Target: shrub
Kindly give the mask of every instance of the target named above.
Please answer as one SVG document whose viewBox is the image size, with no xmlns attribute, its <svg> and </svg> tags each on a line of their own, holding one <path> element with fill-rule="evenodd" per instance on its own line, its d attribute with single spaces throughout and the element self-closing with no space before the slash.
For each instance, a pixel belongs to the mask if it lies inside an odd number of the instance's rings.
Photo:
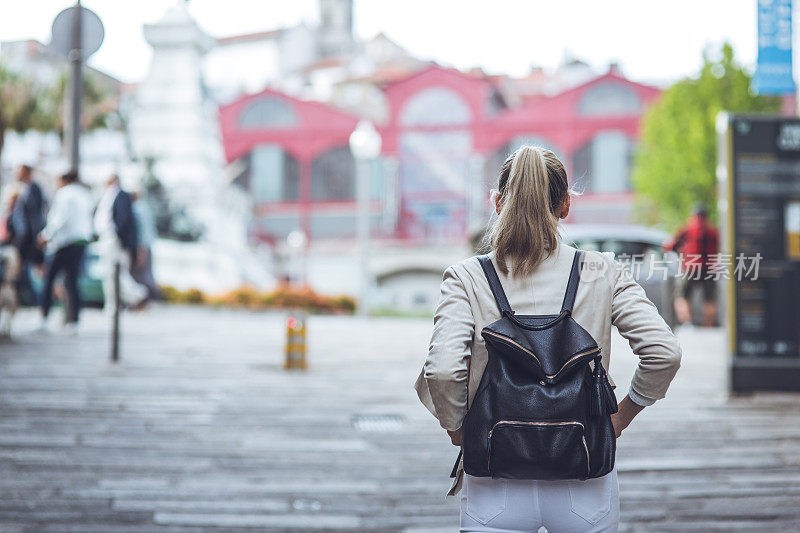
<svg viewBox="0 0 800 533">
<path fill-rule="evenodd" d="M 197 288 L 191 288 L 185 291 L 176 288 L 171 286 L 160 286 L 163 301 L 170 303 L 197 304 L 203 303 L 207 300 L 205 294 Z"/>
<path fill-rule="evenodd" d="M 185 303 L 196 304 L 203 303 L 206 299 L 206 298 L 203 292 L 196 288 L 189 288 L 183 295 Z"/>
<path fill-rule="evenodd" d="M 248 286 L 244 286 L 210 298 L 212 301 L 217 302 L 224 306 L 242 308 L 240 307 L 248 308 L 259 307 L 260 294 L 255 288 Z"/>
<path fill-rule="evenodd" d="M 173 303 L 177 303 L 180 301 L 180 297 L 181 291 L 172 286 L 161 286 L 160 290 L 162 298 L 165 302 Z"/>
<path fill-rule="evenodd" d="M 355 298 L 349 296 L 342 295 L 330 298 L 331 302 L 334 307 L 350 313 L 354 312 L 356 308 L 356 302 Z"/>
</svg>

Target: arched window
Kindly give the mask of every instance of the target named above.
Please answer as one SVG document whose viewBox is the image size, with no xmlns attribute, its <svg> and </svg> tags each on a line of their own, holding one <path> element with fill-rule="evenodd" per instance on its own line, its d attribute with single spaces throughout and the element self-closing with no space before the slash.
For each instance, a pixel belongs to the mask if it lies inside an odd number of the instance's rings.
<svg viewBox="0 0 800 533">
<path fill-rule="evenodd" d="M 605 131 L 599 133 L 575 152 L 574 157 L 574 172 L 577 188 L 590 192 L 599 192 L 603 193 L 626 192 L 630 189 L 630 176 L 631 162 L 634 148 L 634 144 L 622 131 Z"/>
<path fill-rule="evenodd" d="M 425 89 L 412 96 L 405 105 L 400 115 L 400 123 L 405 126 L 422 125 L 462 125 L 469 124 L 472 119 L 472 114 L 465 100 L 454 90 L 439 86 Z"/>
<path fill-rule="evenodd" d="M 473 145 L 473 137 L 469 131 L 459 130 L 439 131 L 409 131 L 400 135 L 400 191 L 402 195 L 401 224 L 404 232 L 411 237 L 431 241 L 447 241 L 463 236 L 466 226 L 468 182 Z"/>
<path fill-rule="evenodd" d="M 260 129 L 289 128 L 297 126 L 299 121 L 294 109 L 287 101 L 276 97 L 267 96 L 258 99 L 251 102 L 244 108 L 239 117 L 239 127 L 243 129 Z"/>
<path fill-rule="evenodd" d="M 311 196 L 313 200 L 347 200 L 354 199 L 355 195 L 354 159 L 348 147 L 339 147 L 328 151 L 319 156 L 312 164 L 311 189 Z"/>
<path fill-rule="evenodd" d="M 605 83 L 587 90 L 582 96 L 578 104 L 578 112 L 582 115 L 594 116 L 625 115 L 638 114 L 642 109 L 642 103 L 638 96 L 632 88 L 619 83 Z"/>
<path fill-rule="evenodd" d="M 259 145 L 254 148 L 250 157 L 249 189 L 255 204 L 270 202 L 295 201 L 299 198 L 299 166 L 297 161 L 291 154 L 284 152 L 279 145 Z"/>
</svg>

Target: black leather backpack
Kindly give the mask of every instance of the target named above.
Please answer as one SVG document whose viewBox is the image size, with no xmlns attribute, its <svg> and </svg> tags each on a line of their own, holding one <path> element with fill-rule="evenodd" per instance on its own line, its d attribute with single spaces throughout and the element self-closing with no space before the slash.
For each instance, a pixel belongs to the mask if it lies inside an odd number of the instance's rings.
<svg viewBox="0 0 800 533">
<path fill-rule="evenodd" d="M 617 402 L 601 362 L 600 349 L 591 335 L 572 318 L 571 313 L 579 282 L 583 251 L 575 254 L 561 311 L 558 315 L 515 315 L 509 304 L 491 260 L 486 256 L 478 257 L 502 315 L 500 319 L 484 328 L 481 333 L 488 351 L 488 362 L 472 403 L 463 421 L 462 448 L 464 469 L 467 474 L 483 477 L 548 480 L 597 478 L 609 473 L 614 467 L 616 442 L 610 414 L 617 412 Z"/>
</svg>

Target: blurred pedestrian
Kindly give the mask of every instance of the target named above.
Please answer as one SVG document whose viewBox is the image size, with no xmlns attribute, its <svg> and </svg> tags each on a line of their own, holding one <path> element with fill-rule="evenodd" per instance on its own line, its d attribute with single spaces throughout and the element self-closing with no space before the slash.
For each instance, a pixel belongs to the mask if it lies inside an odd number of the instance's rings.
<svg viewBox="0 0 800 533">
<path fill-rule="evenodd" d="M 104 309 L 108 312 L 113 311 L 116 297 L 114 277 L 115 265 L 120 264 L 119 284 L 121 304 L 136 309 L 145 307 L 147 299 L 147 288 L 135 281 L 129 272 L 135 260 L 139 245 L 138 232 L 130 194 L 121 189 L 118 175 L 112 175 L 107 181 L 106 186 L 95 213 L 94 222 L 95 231 L 98 236 L 98 247 L 103 273 Z"/>
<path fill-rule="evenodd" d="M 716 257 L 719 252 L 719 236 L 718 231 L 708 219 L 708 213 L 705 205 L 698 204 L 684 227 L 679 230 L 671 247 L 673 251 L 678 252 L 681 258 L 683 275 L 679 294 L 675 301 L 675 310 L 679 323 L 683 324 L 692 323 L 692 304 L 693 294 L 698 291 L 702 293 L 703 303 L 703 326 L 710 327 L 715 325 L 717 311 L 716 298 L 716 281 L 709 274 L 710 269 L 714 266 Z"/>
<path fill-rule="evenodd" d="M 19 304 L 18 299 L 17 281 L 19 277 L 21 262 L 17 248 L 12 244 L 13 238 L 13 228 L 11 224 L 11 215 L 20 195 L 17 187 L 9 188 L 7 199 L 2 203 L 4 207 L 0 221 L 0 338 L 10 338 L 13 319 Z"/>
<path fill-rule="evenodd" d="M 14 245 L 18 250 L 21 261 L 20 273 L 17 283 L 18 294 L 22 305 L 37 305 L 38 298 L 32 282 L 31 269 L 33 265 L 42 265 L 44 258 L 43 251 L 37 246 L 37 238 L 44 225 L 46 205 L 41 188 L 33 179 L 33 168 L 28 165 L 21 165 L 18 169 L 16 174 L 19 190 L 19 197 L 15 203 L 9 223 L 12 229 Z"/>
<path fill-rule="evenodd" d="M 160 290 L 154 278 L 152 267 L 152 245 L 157 235 L 156 227 L 154 218 L 147 202 L 139 191 L 131 193 L 133 204 L 133 209 L 136 220 L 139 237 L 139 244 L 136 259 L 131 272 L 134 279 L 147 288 L 149 300 L 160 300 Z"/>
<path fill-rule="evenodd" d="M 39 237 L 40 244 L 46 251 L 44 282 L 41 297 L 42 329 L 46 328 L 48 318 L 53 301 L 54 281 L 62 271 L 64 276 L 64 286 L 66 294 L 64 328 L 68 333 L 77 333 L 81 304 L 78 281 L 82 268 L 85 249 L 92 235 L 92 202 L 87 188 L 79 182 L 77 173 L 69 172 L 59 177 L 59 187 L 53 198 L 53 202 L 47 217 L 47 222 Z"/>
<path fill-rule="evenodd" d="M 494 201 L 498 217 L 491 232 L 491 254 L 467 259 L 446 269 L 427 358 L 415 386 L 420 399 L 464 453 L 453 471 L 452 495 L 464 488 L 461 504 L 461 532 L 529 532 L 545 526 L 549 531 L 616 532 L 619 524 L 619 491 L 616 469 L 606 455 L 589 465 L 590 448 L 595 451 L 597 443 L 613 443 L 642 409 L 663 397 L 678 368 L 682 352 L 677 340 L 643 290 L 613 257 L 598 252 L 577 250 L 562 241 L 557 224 L 569 215 L 570 199 L 566 170 L 552 151 L 525 145 L 508 158 L 501 169 Z M 610 362 L 610 338 L 615 325 L 640 360 L 628 392 L 617 407 L 615 395 L 600 380 Z M 595 342 L 592 378 L 586 361 L 583 371 L 591 389 L 577 381 L 580 392 L 567 392 L 560 379 L 569 380 L 569 374 L 558 374 L 586 352 L 558 352 L 568 345 L 581 351 L 588 341 Z M 492 327 L 506 328 L 506 337 L 495 332 L 496 343 L 510 359 L 490 360 L 487 347 Z M 601 425 L 595 420 L 567 418 L 593 408 L 611 419 Z M 521 345 L 536 335 L 541 344 L 538 354 Z M 512 372 L 500 384 L 496 380 L 498 367 Z M 492 441 L 492 431 L 503 423 L 497 440 Z M 495 420 L 495 415 L 504 412 L 511 418 Z M 553 345 L 548 339 L 564 339 L 569 341 Z M 524 397 L 514 395 L 512 388 L 524 391 Z M 609 472 L 592 478 L 591 472 Z M 588 339 L 572 346 L 580 338 Z"/>
<path fill-rule="evenodd" d="M 0 223 L 0 244 L 7 245 L 13 245 L 14 239 L 14 226 L 12 222 L 12 215 L 19 198 L 19 188 L 11 186 L 13 187 L 8 189 L 7 197 L 3 203 L 2 220 Z"/>
</svg>

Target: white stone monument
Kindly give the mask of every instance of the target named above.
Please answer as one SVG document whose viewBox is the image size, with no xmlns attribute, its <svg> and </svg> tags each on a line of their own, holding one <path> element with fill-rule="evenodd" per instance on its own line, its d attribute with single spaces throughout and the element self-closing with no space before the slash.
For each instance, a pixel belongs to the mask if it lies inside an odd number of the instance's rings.
<svg viewBox="0 0 800 533">
<path fill-rule="evenodd" d="M 215 40 L 201 30 L 188 12 L 186 3 L 182 0 L 168 10 L 159 22 L 144 25 L 144 37 L 154 50 L 148 74 L 138 87 L 130 114 L 129 129 L 134 152 L 139 159 L 153 158 L 155 175 L 166 189 L 170 202 L 182 205 L 190 216 L 205 228 L 201 242 L 191 245 L 161 242 L 154 252 L 162 251 L 161 274 L 166 284 L 195 287 L 210 291 L 221 290 L 246 283 L 262 284 L 246 271 L 254 256 L 248 249 L 246 231 L 250 210 L 249 202 L 245 194 L 226 181 L 216 104 L 209 99 L 204 86 L 201 64 L 203 55 L 214 46 Z"/>
</svg>

